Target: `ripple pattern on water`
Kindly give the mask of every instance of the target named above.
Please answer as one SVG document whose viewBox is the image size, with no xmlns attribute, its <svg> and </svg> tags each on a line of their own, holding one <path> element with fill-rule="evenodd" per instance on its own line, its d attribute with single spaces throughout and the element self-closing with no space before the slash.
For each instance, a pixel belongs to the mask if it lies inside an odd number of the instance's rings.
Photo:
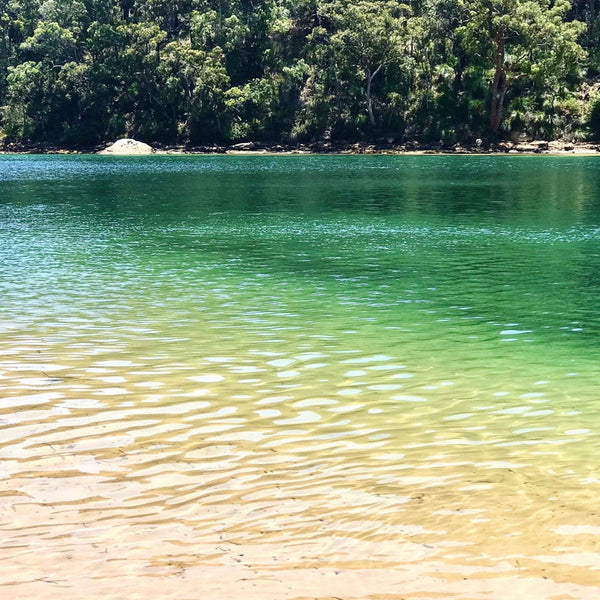
<svg viewBox="0 0 600 600">
<path fill-rule="evenodd" d="M 465 163 L 391 163 L 385 158 L 364 163 L 382 178 L 377 182 L 342 158 L 322 162 L 234 161 L 206 159 L 77 160 L 19 157 L 0 164 L 0 297 L 0 561 L 0 590 L 11 598 L 99 597 L 122 598 L 124 588 L 148 597 L 236 597 L 261 598 L 362 597 L 477 598 L 596 598 L 598 559 L 597 372 L 598 223 L 577 221 L 587 208 L 578 204 L 566 209 L 552 196 L 552 217 L 540 222 L 538 204 L 523 192 L 511 221 L 500 209 L 481 208 L 478 192 L 465 205 Z M 596 179 L 596 166 L 586 166 L 572 174 L 584 192 Z M 316 211 L 313 197 L 324 198 L 335 182 L 338 195 Z M 437 164 L 429 186 L 406 173 L 414 166 L 421 177 Z M 478 164 L 493 181 L 502 181 L 497 167 Z M 448 212 L 436 212 L 442 187 L 447 193 Z M 224 176 L 235 199 L 222 199 Z M 361 199 L 342 185 L 351 178 Z M 140 191 L 140 176 L 154 183 Z"/>
</svg>

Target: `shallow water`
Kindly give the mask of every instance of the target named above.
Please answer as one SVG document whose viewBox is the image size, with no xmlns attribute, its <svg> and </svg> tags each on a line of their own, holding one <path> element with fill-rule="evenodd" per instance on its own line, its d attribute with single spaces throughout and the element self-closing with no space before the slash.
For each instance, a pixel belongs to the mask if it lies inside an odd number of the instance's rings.
<svg viewBox="0 0 600 600">
<path fill-rule="evenodd" d="M 0 592 L 2 598 L 319 598 L 594 599 L 600 596 L 599 433 L 600 162 L 593 158 L 511 157 L 59 157 L 5 156 L 0 158 Z"/>
</svg>

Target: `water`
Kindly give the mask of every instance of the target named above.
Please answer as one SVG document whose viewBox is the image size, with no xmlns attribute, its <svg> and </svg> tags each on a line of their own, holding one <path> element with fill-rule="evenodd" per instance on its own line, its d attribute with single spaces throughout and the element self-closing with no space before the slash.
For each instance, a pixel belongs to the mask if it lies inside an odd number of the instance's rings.
<svg viewBox="0 0 600 600">
<path fill-rule="evenodd" d="M 593 158 L 476 157 L 65 157 L 3 156 L 0 165 L 0 595 L 9 599 L 52 598 L 327 598 L 586 599 L 600 595 L 599 443 L 600 413 L 597 384 L 600 349 L 600 162 Z"/>
</svg>

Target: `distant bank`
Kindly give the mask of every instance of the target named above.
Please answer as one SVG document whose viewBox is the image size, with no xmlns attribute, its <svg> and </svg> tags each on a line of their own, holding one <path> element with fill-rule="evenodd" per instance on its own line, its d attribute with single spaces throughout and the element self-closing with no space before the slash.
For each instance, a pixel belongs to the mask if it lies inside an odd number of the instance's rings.
<svg viewBox="0 0 600 600">
<path fill-rule="evenodd" d="M 560 141 L 503 141 L 488 143 L 481 140 L 469 145 L 426 144 L 414 141 L 401 143 L 385 142 L 319 142 L 303 144 L 272 144 L 254 141 L 225 145 L 189 146 L 182 145 L 172 146 L 157 144 L 149 144 L 131 139 L 123 139 L 107 145 L 79 147 L 62 147 L 49 144 L 6 144 L 0 148 L 0 154 L 24 153 L 29 154 L 75 154 L 138 155 L 216 154 L 349 154 L 354 155 L 373 154 L 403 155 L 408 154 L 527 154 L 562 155 L 593 155 L 600 154 L 600 143 Z"/>
</svg>

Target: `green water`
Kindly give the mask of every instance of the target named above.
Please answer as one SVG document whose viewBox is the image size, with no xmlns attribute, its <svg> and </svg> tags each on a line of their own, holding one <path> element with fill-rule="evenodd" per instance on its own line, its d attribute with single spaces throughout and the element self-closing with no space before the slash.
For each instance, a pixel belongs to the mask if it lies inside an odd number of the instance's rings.
<svg viewBox="0 0 600 600">
<path fill-rule="evenodd" d="M 596 158 L 477 156 L 354 157 L 348 156 L 82 157 L 0 156 L 0 447 L 2 560 L 30 575 L 0 574 L 0 587 L 41 598 L 44 568 L 32 564 L 41 547 L 57 560 L 80 552 L 79 569 L 57 576 L 63 588 L 77 594 L 85 585 L 84 573 L 97 559 L 62 538 L 75 535 L 87 510 L 93 523 L 137 533 L 121 540 L 122 553 L 130 562 L 127 586 L 160 575 L 178 537 L 177 557 L 192 574 L 199 546 L 204 548 L 204 569 L 227 567 L 228 553 L 202 528 L 214 523 L 256 557 L 251 567 L 260 574 L 275 568 L 259 552 L 285 546 L 289 569 L 309 568 L 287 544 L 310 547 L 311 557 L 348 569 L 399 569 L 413 560 L 399 555 L 398 542 L 412 544 L 427 579 L 422 586 L 393 588 L 399 593 L 436 594 L 430 573 L 472 573 L 474 563 L 481 569 L 473 597 L 507 598 L 488 581 L 488 572 L 539 582 L 537 597 L 593 598 L 600 520 L 594 509 L 600 486 L 597 462 L 600 428 L 597 381 L 600 352 L 600 162 Z M 104 598 L 115 575 L 108 568 L 95 585 Z M 373 583 L 364 597 L 393 593 Z M 109 534 L 100 529 L 93 539 L 100 548 Z M 202 517 L 190 513 L 192 505 L 208 509 Z M 471 597 L 457 583 L 456 598 Z M 146 546 L 143 533 L 154 527 Z"/>
</svg>

